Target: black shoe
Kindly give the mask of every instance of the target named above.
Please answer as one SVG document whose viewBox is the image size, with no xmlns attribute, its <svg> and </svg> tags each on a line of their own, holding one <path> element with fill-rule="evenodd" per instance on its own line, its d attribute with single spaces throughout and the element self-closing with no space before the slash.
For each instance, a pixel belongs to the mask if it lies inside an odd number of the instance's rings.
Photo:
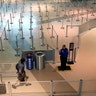
<svg viewBox="0 0 96 96">
<path fill-rule="evenodd" d="M 25 86 L 27 86 L 31 85 L 31 83 L 26 83 Z"/>
<path fill-rule="evenodd" d="M 16 86 L 14 85 L 12 85 L 12 88 L 16 89 Z"/>
</svg>

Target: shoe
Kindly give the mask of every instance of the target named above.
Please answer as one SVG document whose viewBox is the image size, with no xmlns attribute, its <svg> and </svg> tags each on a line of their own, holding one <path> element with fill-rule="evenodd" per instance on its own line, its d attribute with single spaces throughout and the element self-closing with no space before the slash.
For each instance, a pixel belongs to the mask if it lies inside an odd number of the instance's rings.
<svg viewBox="0 0 96 96">
<path fill-rule="evenodd" d="M 16 86 L 14 85 L 12 85 L 12 88 L 16 89 Z"/>
<path fill-rule="evenodd" d="M 31 83 L 26 83 L 25 86 L 27 86 L 31 85 Z"/>
</svg>

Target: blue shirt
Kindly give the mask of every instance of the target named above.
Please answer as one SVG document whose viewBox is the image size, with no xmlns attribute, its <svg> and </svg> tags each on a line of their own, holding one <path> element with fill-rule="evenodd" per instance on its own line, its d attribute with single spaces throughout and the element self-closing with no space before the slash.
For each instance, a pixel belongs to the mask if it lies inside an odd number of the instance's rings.
<svg viewBox="0 0 96 96">
<path fill-rule="evenodd" d="M 22 71 L 22 73 L 26 72 L 24 70 L 24 64 L 21 64 L 21 62 L 19 62 L 18 69 Z"/>
<path fill-rule="evenodd" d="M 68 57 L 68 49 L 66 48 L 64 49 L 60 49 L 59 53 L 60 55 L 60 56 L 64 57 Z"/>
</svg>

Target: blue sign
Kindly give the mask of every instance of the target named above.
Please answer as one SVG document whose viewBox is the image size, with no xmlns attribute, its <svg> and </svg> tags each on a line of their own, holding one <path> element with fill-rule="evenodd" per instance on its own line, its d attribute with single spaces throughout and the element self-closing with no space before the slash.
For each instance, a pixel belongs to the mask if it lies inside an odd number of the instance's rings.
<svg viewBox="0 0 96 96">
<path fill-rule="evenodd" d="M 30 70 L 33 69 L 33 64 L 34 60 L 32 56 L 27 56 L 26 59 L 26 68 Z"/>
</svg>

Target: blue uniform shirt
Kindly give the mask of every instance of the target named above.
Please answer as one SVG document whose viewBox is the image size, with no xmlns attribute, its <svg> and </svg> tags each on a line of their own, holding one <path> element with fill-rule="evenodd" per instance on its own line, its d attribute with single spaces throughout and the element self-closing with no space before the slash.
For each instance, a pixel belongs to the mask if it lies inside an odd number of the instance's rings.
<svg viewBox="0 0 96 96">
<path fill-rule="evenodd" d="M 64 57 L 68 57 L 68 49 L 66 48 L 64 49 L 60 49 L 59 53 L 60 55 L 60 56 Z"/>
</svg>

